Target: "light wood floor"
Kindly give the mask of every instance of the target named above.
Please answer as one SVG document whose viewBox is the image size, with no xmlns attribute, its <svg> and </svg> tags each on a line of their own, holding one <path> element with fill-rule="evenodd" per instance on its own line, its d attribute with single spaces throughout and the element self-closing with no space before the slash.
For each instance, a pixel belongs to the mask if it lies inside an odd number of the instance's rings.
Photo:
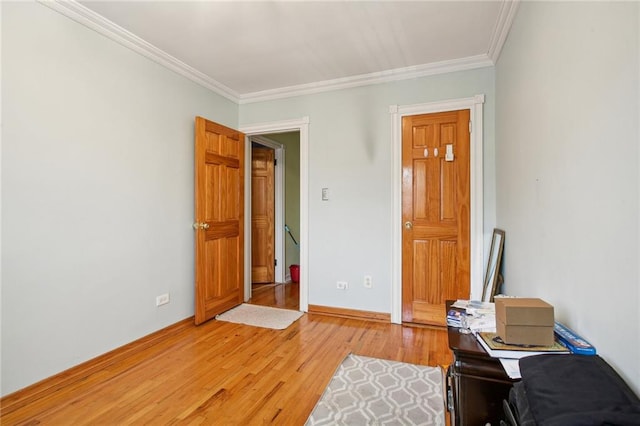
<svg viewBox="0 0 640 426">
<path fill-rule="evenodd" d="M 198 327 L 189 319 L 84 365 L 82 369 L 74 369 L 2 399 L 0 423 L 4 425 L 75 425 L 126 424 L 253 425 L 266 424 L 303 425 L 339 364 L 348 353 L 433 366 L 449 364 L 452 360 L 447 345 L 446 331 L 441 329 L 409 327 L 378 322 L 306 314 L 286 330 L 271 330 L 212 320 Z M 252 301 L 258 304 L 297 308 L 297 284 L 258 287 Z"/>
</svg>

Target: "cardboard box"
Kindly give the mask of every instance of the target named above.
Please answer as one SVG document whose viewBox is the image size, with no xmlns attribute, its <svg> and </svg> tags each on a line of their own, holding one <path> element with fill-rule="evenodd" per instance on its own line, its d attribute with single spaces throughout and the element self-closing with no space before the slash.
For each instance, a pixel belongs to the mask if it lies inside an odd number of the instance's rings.
<svg viewBox="0 0 640 426">
<path fill-rule="evenodd" d="M 553 345 L 554 341 L 553 327 L 537 326 L 507 325 L 501 322 L 497 322 L 496 332 L 502 339 L 505 343 L 510 344 L 524 345 L 547 346 Z"/>
<path fill-rule="evenodd" d="M 506 344 L 519 344 L 548 346 L 553 344 L 554 340 L 554 313 L 553 306 L 540 299 L 534 298 L 495 298 L 496 318 L 496 331 Z"/>
</svg>

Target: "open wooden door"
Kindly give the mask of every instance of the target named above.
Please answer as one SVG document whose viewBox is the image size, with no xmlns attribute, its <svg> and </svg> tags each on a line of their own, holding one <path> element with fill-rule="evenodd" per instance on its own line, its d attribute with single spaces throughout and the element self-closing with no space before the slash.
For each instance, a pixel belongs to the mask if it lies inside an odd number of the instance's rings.
<svg viewBox="0 0 640 426">
<path fill-rule="evenodd" d="M 212 318 L 216 315 L 242 303 L 244 296 L 244 135 L 237 131 L 196 116 L 195 129 L 195 220 L 194 227 L 196 231 L 195 244 L 195 323 L 200 324 Z"/>
<path fill-rule="evenodd" d="M 275 278 L 275 201 L 274 149 L 265 147 L 252 147 L 251 204 L 251 246 L 252 260 L 251 279 L 252 283 L 273 283 Z"/>
<path fill-rule="evenodd" d="M 449 299 L 468 298 L 470 291 L 470 151 L 469 110 L 455 111 L 403 117 L 403 187 L 402 192 L 403 246 L 402 253 L 403 321 L 437 325 L 445 325 L 445 301 Z"/>
</svg>

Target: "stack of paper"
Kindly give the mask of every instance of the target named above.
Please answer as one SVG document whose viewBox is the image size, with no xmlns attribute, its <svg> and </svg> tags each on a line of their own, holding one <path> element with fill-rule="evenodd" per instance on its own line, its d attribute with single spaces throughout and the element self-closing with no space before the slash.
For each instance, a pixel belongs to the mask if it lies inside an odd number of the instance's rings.
<svg viewBox="0 0 640 426">
<path fill-rule="evenodd" d="M 495 306 L 493 303 L 470 300 L 458 300 L 450 306 L 453 308 L 463 309 L 467 316 L 469 329 L 475 333 L 483 331 L 492 332 L 496 332 Z M 459 325 L 455 325 L 454 326 L 459 327 Z"/>
</svg>

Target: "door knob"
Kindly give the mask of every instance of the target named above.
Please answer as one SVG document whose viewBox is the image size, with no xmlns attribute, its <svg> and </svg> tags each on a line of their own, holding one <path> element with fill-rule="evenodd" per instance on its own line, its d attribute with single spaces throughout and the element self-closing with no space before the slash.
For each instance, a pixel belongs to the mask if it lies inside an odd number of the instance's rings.
<svg viewBox="0 0 640 426">
<path fill-rule="evenodd" d="M 203 230 L 209 229 L 209 226 L 211 226 L 207 223 L 199 223 L 197 222 L 193 224 L 193 228 L 196 230 L 201 229 L 205 229 Z"/>
<path fill-rule="evenodd" d="M 412 222 L 408 221 L 404 224 L 405 229 L 412 229 L 413 227 L 413 226 Z"/>
</svg>

